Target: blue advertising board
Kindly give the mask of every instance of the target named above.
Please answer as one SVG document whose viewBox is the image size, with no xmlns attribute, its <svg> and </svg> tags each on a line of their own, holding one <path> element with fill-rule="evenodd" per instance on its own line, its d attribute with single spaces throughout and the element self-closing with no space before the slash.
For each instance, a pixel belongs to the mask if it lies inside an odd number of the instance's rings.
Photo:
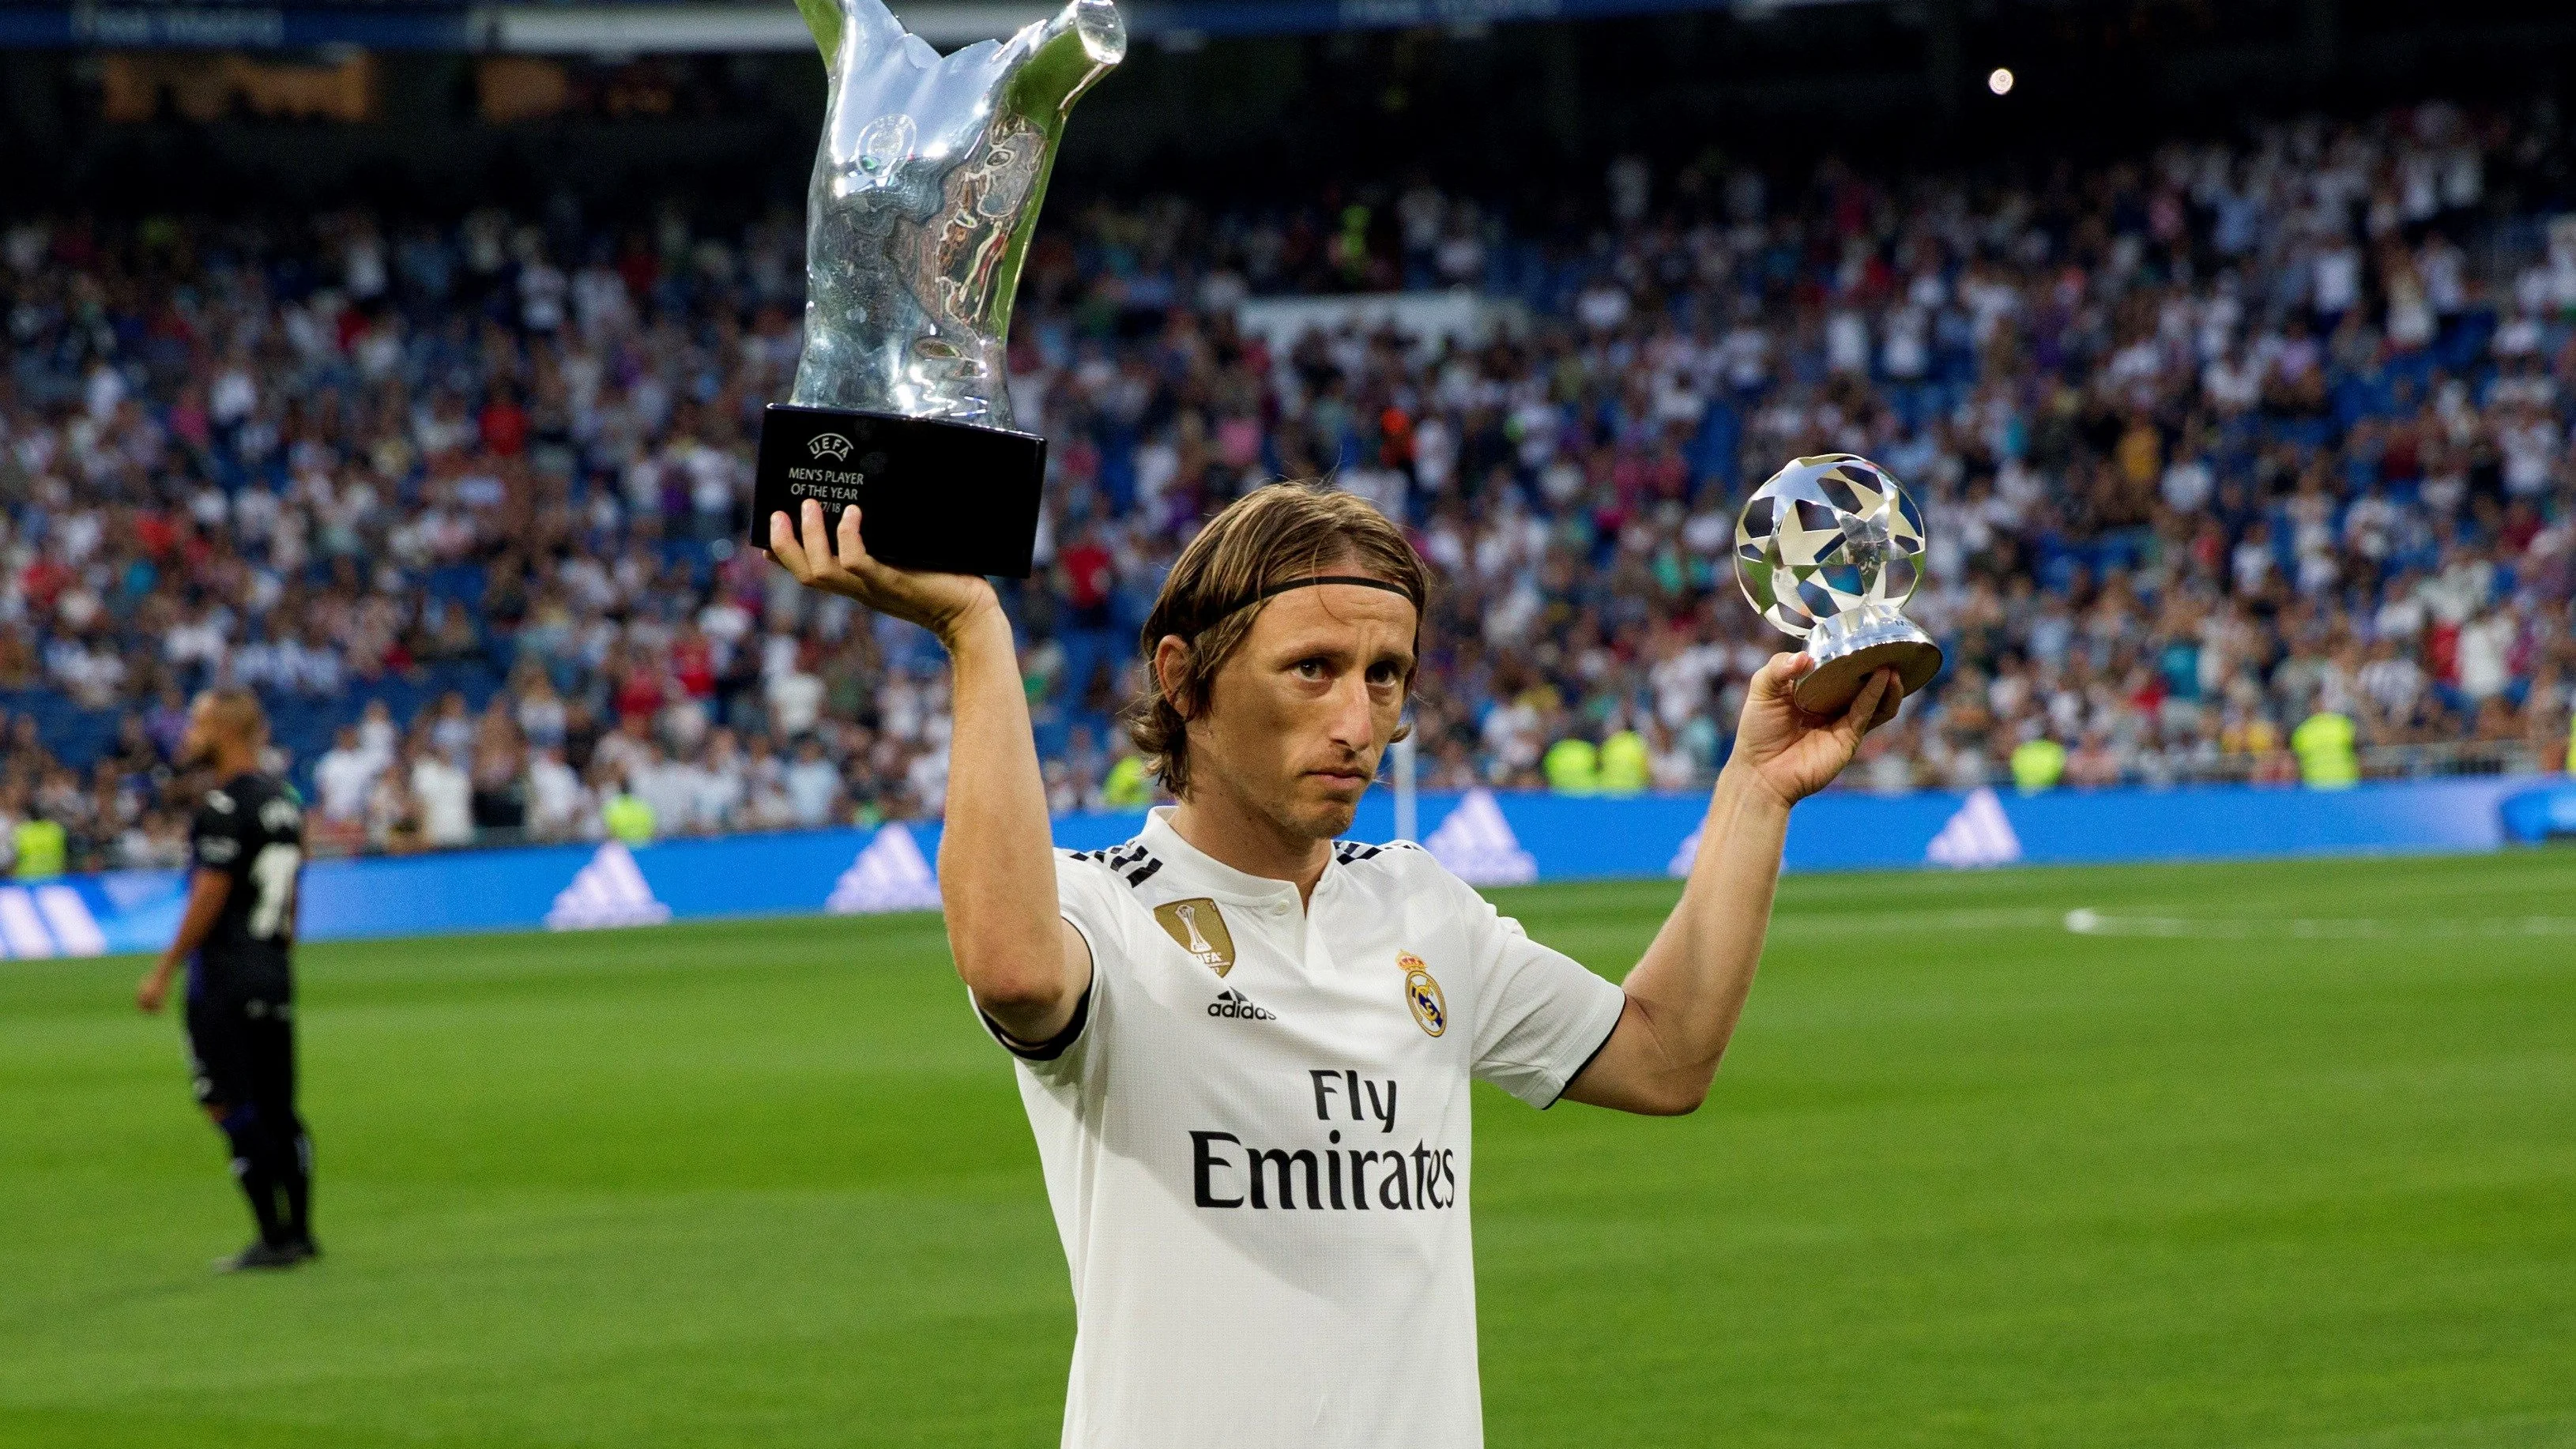
<svg viewBox="0 0 2576 1449">
<path fill-rule="evenodd" d="M 1805 802 L 1792 817 L 1785 866 L 1794 871 L 2206 860 L 2329 854 L 2481 851 L 2548 834 L 2559 815 L 2576 823 L 2576 786 L 2531 779 L 2488 778 L 2374 784 L 2338 791 L 2217 786 L 2154 791 L 1871 795 L 1835 792 Z M 935 908 L 937 825 L 922 825 L 672 840 L 635 848 L 605 843 L 318 861 L 303 872 L 298 931 L 308 941 L 529 929 L 586 929 L 679 920 Z M 1679 875 L 1689 869 L 1706 800 L 1700 795 L 1584 797 L 1478 791 L 1422 798 L 1423 844 L 1455 872 L 1478 885 Z M 20 958 L 158 951 L 175 931 L 185 894 L 179 872 L 123 872 L 0 886 L 0 956 Z M 1054 824 L 1057 844 L 1078 850 L 1113 846 L 1138 832 L 1142 813 L 1061 816 Z M 1392 801 L 1378 793 L 1365 803 L 1351 835 L 1377 841 L 1393 835 Z"/>
</svg>

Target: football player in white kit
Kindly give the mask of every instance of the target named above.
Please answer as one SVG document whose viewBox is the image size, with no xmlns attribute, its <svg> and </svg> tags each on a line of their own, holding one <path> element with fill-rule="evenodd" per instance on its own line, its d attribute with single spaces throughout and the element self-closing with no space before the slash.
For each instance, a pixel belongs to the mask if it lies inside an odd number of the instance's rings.
<svg viewBox="0 0 2576 1449">
<path fill-rule="evenodd" d="M 1430 580 L 1402 533 L 1360 498 L 1284 483 L 1248 494 L 1215 517 L 1177 559 L 1143 633 L 1156 690 L 1135 714 L 1134 735 L 1179 805 L 1155 810 L 1135 840 L 1102 852 L 1055 852 L 1010 624 L 985 579 L 892 570 L 866 555 L 851 508 L 828 536 L 817 504 L 770 519 L 771 553 L 800 580 L 930 628 L 953 660 L 954 727 L 939 872 L 953 956 L 986 1026 L 1013 1055 L 1072 1279 L 1078 1324 L 1061 1442 L 1086 1449 L 1465 1448 L 1482 1444 L 1471 1234 L 1470 1080 L 1485 1080 L 1540 1109 L 1562 1098 L 1636 1113 L 1686 1114 L 1702 1102 L 1748 992 L 1764 937 L 1790 806 L 1830 782 L 1898 699 L 1884 671 L 1839 719 L 1803 717 L 1789 699 L 1806 657 L 1778 654 L 1755 676 L 1682 899 L 1622 985 L 1535 941 L 1416 846 L 1339 842 L 1403 715 Z"/>
</svg>

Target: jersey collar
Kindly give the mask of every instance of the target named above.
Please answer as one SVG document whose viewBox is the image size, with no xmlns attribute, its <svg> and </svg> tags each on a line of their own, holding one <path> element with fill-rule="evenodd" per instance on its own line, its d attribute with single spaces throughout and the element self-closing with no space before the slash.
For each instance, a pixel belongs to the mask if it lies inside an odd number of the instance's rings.
<svg viewBox="0 0 2576 1449">
<path fill-rule="evenodd" d="M 1232 900 L 1251 905 L 1267 905 L 1300 899 L 1295 883 L 1246 873 L 1221 862 L 1187 842 L 1168 822 L 1174 807 L 1162 806 L 1151 809 L 1139 839 L 1155 854 L 1172 863 L 1196 888 L 1222 900 Z M 1334 866 L 1328 861 L 1325 874 L 1330 875 Z"/>
</svg>

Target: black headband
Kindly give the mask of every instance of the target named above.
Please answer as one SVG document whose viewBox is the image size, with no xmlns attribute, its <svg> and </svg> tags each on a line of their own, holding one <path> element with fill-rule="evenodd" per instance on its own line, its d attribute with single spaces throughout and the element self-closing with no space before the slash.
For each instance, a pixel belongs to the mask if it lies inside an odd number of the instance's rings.
<svg viewBox="0 0 2576 1449">
<path fill-rule="evenodd" d="M 1262 589 L 1248 597 L 1214 612 L 1209 621 L 1193 631 L 1193 635 L 1245 608 L 1287 591 L 1309 587 L 1329 585 L 1347 585 L 1371 588 L 1398 594 L 1412 602 L 1411 592 L 1398 584 L 1371 577 L 1348 575 L 1318 575 L 1290 579 Z"/>
<path fill-rule="evenodd" d="M 1372 588 L 1403 595 L 1410 600 L 1410 593 L 1400 585 L 1372 577 L 1339 575 L 1321 575 L 1293 579 L 1275 584 L 1259 591 L 1225 613 L 1291 590 L 1307 587 L 1329 585 L 1348 585 Z"/>
</svg>

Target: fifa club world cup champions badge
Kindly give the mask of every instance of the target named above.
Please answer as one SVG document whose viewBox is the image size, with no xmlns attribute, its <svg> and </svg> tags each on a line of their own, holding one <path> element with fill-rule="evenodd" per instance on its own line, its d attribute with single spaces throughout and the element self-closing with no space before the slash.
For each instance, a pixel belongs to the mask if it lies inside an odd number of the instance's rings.
<svg viewBox="0 0 2576 1449">
<path fill-rule="evenodd" d="M 1893 668 L 1903 693 L 1912 694 L 1937 675 L 1944 657 L 1938 645 L 1899 611 L 1919 581 L 1924 538 L 1920 514 L 1894 478 L 1874 463 L 1849 453 L 1796 458 L 1754 492 L 1739 516 L 1735 544 L 1738 580 L 1750 604 L 1771 624 L 1806 641 L 1805 650 L 1818 664 L 1794 686 L 1793 701 L 1805 713 L 1830 715 L 1842 713 L 1876 670 Z"/>
<path fill-rule="evenodd" d="M 805 499 L 821 501 L 830 527 L 846 505 L 861 505 L 863 538 L 872 556 L 899 567 L 1026 578 L 1031 571 L 1045 461 L 1044 440 L 1016 430 L 1006 386 L 1005 343 L 1014 294 L 1067 114 L 1076 100 L 1125 55 L 1125 28 L 1112 0 L 1078 0 L 1002 42 L 984 41 L 945 57 L 904 29 L 879 0 L 798 0 L 830 70 L 827 118 L 809 188 L 806 332 L 791 401 L 766 408 L 753 490 L 752 542 L 765 548 L 773 512 L 797 518 Z"/>
</svg>

